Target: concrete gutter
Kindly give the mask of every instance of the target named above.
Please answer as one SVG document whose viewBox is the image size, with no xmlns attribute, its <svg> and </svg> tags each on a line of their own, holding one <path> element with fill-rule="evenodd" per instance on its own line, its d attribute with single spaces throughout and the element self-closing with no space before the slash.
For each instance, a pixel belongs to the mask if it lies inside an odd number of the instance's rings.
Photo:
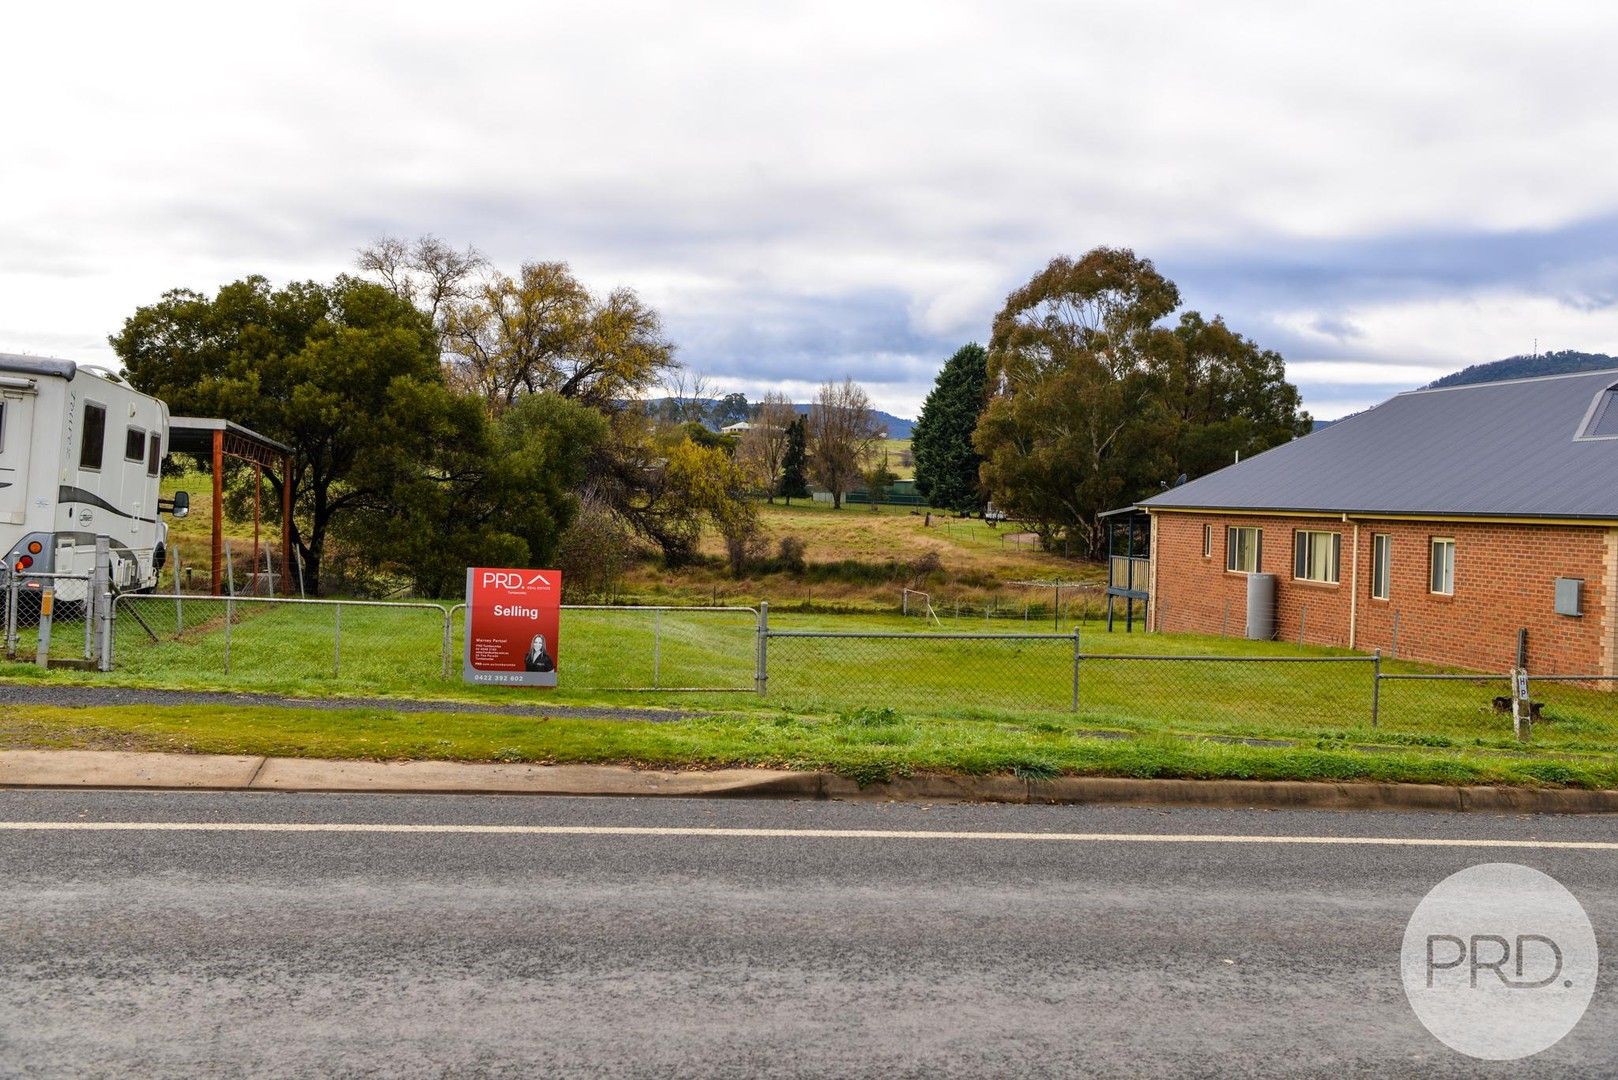
<svg viewBox="0 0 1618 1080">
<path fill-rule="evenodd" d="M 419 794 L 437 793 L 655 797 L 761 797 L 876 801 L 983 802 L 1056 805 L 1096 803 L 1241 808 L 1538 813 L 1618 813 L 1618 791 L 1290 781 L 1174 780 L 1085 777 L 1025 780 L 1009 776 L 917 775 L 862 787 L 835 773 L 743 768 L 702 771 L 645 770 L 606 765 L 548 765 L 422 761 L 396 762 L 103 751 L 0 750 L 0 788 L 219 790 Z"/>
</svg>

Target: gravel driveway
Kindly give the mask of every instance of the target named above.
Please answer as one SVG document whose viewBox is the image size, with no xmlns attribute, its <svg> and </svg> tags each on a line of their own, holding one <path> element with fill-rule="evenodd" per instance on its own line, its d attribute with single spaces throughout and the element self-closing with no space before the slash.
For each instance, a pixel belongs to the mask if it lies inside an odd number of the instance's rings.
<svg viewBox="0 0 1618 1080">
<path fill-rule="evenodd" d="M 664 722 L 688 719 L 700 714 L 670 710 L 609 706 L 547 705 L 508 705 L 440 700 L 355 697 L 309 698 L 263 693 L 172 690 L 27 683 L 0 683 L 0 705 L 33 705 L 69 707 L 149 705 L 164 706 L 189 705 L 256 706 L 339 709 L 379 708 L 398 712 L 459 712 L 508 715 L 566 717 Z"/>
</svg>

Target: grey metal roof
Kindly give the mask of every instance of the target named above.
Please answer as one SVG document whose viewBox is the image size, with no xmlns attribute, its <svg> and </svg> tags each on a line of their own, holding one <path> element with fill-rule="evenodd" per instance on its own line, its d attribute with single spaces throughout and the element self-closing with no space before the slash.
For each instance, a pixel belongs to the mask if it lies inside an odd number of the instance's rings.
<svg viewBox="0 0 1618 1080">
<path fill-rule="evenodd" d="M 75 375 L 78 365 L 69 360 L 4 353 L 0 353 L 0 370 L 27 374 L 59 377 L 71 380 Z"/>
<path fill-rule="evenodd" d="M 171 416 L 169 420 L 170 448 L 184 452 L 205 453 L 211 449 L 213 432 L 222 431 L 282 454 L 293 453 L 290 447 L 235 422 L 218 418 Z"/>
<path fill-rule="evenodd" d="M 1618 369 L 1406 392 L 1369 410 L 1144 501 L 1145 508 L 1284 510 L 1325 512 L 1618 519 L 1618 437 L 1606 436 L 1604 393 L 1618 385 Z"/>
</svg>

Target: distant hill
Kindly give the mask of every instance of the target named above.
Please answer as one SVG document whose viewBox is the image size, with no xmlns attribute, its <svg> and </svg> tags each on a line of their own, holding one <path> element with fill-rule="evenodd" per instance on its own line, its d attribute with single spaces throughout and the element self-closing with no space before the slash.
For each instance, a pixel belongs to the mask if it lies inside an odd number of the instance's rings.
<svg viewBox="0 0 1618 1080">
<path fill-rule="evenodd" d="M 1521 355 L 1487 363 L 1473 365 L 1428 384 L 1424 389 L 1429 389 L 1550 375 L 1565 374 L 1612 368 L 1618 368 L 1618 357 L 1602 354 L 1564 350 L 1532 356 Z"/>
<path fill-rule="evenodd" d="M 907 440 L 912 438 L 912 432 L 915 421 L 898 417 L 880 410 L 873 410 L 877 419 L 887 427 L 889 439 Z M 795 404 L 794 408 L 801 414 L 807 414 L 812 406 L 808 404 Z"/>
</svg>

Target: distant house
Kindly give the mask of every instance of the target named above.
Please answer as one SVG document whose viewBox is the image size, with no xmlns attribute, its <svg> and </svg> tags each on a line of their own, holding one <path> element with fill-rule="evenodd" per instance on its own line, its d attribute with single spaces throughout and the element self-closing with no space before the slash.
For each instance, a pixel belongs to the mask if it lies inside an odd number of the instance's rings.
<svg viewBox="0 0 1618 1080">
<path fill-rule="evenodd" d="M 748 421 L 740 421 L 724 426 L 720 430 L 722 434 L 733 435 L 739 435 L 750 430 L 752 426 Z"/>
<path fill-rule="evenodd" d="M 1140 505 L 1152 515 L 1150 582 L 1152 628 L 1170 632 L 1244 634 L 1251 574 L 1273 576 L 1256 584 L 1258 601 L 1273 583 L 1272 616 L 1277 637 L 1372 651 L 1480 670 L 1503 671 L 1515 662 L 1519 629 L 1526 627 L 1530 670 L 1564 674 L 1618 675 L 1618 369 L 1405 393 L 1307 436 L 1146 500 Z"/>
</svg>

